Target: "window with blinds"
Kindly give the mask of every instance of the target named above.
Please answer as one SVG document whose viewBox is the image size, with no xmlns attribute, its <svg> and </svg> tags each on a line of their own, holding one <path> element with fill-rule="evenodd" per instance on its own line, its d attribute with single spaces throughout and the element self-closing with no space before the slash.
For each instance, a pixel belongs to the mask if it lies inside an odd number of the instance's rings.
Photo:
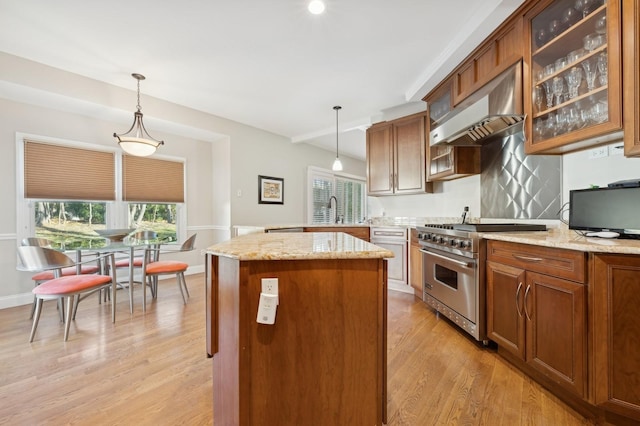
<svg viewBox="0 0 640 426">
<path fill-rule="evenodd" d="M 184 163 L 180 162 L 144 157 L 137 157 L 123 154 L 123 201 L 170 203 L 184 203 Z"/>
<path fill-rule="evenodd" d="M 311 199 L 310 203 L 311 213 L 311 222 L 315 224 L 332 223 L 335 221 L 335 214 L 333 209 L 336 207 L 335 201 L 330 205 L 331 196 L 335 196 L 337 200 L 337 216 L 342 218 L 344 223 L 359 223 L 366 217 L 365 206 L 365 182 L 355 179 L 350 179 L 343 176 L 318 171 L 310 174 Z"/>
<path fill-rule="evenodd" d="M 68 200 L 115 201 L 115 153 L 45 143 L 29 140 L 24 140 L 24 198 Z"/>
</svg>

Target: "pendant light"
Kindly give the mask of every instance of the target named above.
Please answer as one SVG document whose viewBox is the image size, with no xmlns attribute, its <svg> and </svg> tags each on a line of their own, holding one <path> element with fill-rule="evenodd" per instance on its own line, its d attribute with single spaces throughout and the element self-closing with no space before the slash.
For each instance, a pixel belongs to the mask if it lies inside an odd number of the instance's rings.
<svg viewBox="0 0 640 426">
<path fill-rule="evenodd" d="M 339 106 L 334 106 L 333 108 L 336 112 L 336 158 L 333 164 L 332 169 L 334 171 L 341 171 L 343 170 L 343 166 L 339 158 L 339 154 L 338 135 L 339 134 L 338 127 L 338 114 L 339 110 L 343 107 Z"/>
<path fill-rule="evenodd" d="M 159 146 L 165 143 L 155 139 L 149 135 L 143 123 L 143 115 L 141 111 L 140 100 L 140 81 L 146 79 L 142 74 L 133 73 L 132 77 L 137 80 L 137 110 L 134 114 L 134 121 L 131 127 L 126 133 L 118 134 L 114 133 L 113 136 L 118 139 L 119 146 L 128 154 L 143 157 L 153 154 Z"/>
</svg>

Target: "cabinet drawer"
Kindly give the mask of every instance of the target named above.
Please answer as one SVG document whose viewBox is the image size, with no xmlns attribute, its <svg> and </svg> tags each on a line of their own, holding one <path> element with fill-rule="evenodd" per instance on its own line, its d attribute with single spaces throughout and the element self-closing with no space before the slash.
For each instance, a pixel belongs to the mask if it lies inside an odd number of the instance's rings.
<svg viewBox="0 0 640 426">
<path fill-rule="evenodd" d="M 586 283 L 586 253 L 577 251 L 553 248 L 523 244 L 499 241 L 489 241 L 487 245 L 487 259 L 496 262 L 521 268 L 527 270 L 570 280 L 582 283 Z"/>
</svg>

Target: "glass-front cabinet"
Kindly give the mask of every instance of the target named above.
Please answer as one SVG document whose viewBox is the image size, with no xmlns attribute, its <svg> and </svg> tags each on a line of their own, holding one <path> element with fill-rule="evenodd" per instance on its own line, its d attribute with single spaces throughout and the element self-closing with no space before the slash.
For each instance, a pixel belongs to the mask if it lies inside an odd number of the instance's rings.
<svg viewBox="0 0 640 426">
<path fill-rule="evenodd" d="M 562 153 L 603 142 L 601 136 L 614 133 L 622 128 L 621 105 L 620 0 L 557 0 L 539 2 L 524 18 L 530 42 L 525 43 L 524 95 L 527 139 L 526 146 L 527 153 Z"/>
</svg>

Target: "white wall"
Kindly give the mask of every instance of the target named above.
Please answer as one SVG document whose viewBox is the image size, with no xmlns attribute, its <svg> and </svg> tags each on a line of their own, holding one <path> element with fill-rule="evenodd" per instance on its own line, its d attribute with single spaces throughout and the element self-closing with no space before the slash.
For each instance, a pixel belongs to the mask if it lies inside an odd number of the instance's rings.
<svg viewBox="0 0 640 426">
<path fill-rule="evenodd" d="M 145 124 L 153 136 L 166 140 L 161 149 L 163 154 L 187 158 L 187 228 L 189 234 L 198 232 L 197 249 L 183 258 L 191 264 L 190 270 L 204 270 L 204 259 L 200 250 L 230 237 L 232 224 L 253 225 L 304 222 L 306 169 L 309 165 L 330 168 L 336 154 L 305 144 L 291 144 L 287 138 L 229 120 L 144 95 L 142 104 Z M 32 285 L 29 274 L 16 271 L 16 155 L 15 148 L 16 132 L 111 146 L 117 145 L 111 134 L 127 130 L 132 122 L 136 93 L 0 52 L 0 181 L 0 264 L 0 273 L 3 278 L 0 287 L 0 308 L 30 302 Z M 258 205 L 258 174 L 284 178 L 284 205 Z M 365 176 L 364 162 L 341 156 L 347 173 Z"/>
<path fill-rule="evenodd" d="M 436 194 L 427 194 L 385 197 L 369 197 L 369 212 L 371 217 L 377 217 L 385 215 L 389 217 L 460 217 L 464 206 L 470 206 L 469 217 L 480 217 L 480 179 L 479 175 L 436 184 Z M 640 158 L 628 158 L 623 155 L 613 155 L 605 157 L 589 159 L 590 148 L 585 150 L 563 155 L 562 167 L 563 171 L 562 189 L 563 193 L 563 204 L 569 200 L 569 190 L 587 188 L 591 185 L 606 186 L 611 182 L 628 179 L 640 178 Z M 619 146 L 621 141 L 611 142 L 607 147 Z"/>
</svg>

